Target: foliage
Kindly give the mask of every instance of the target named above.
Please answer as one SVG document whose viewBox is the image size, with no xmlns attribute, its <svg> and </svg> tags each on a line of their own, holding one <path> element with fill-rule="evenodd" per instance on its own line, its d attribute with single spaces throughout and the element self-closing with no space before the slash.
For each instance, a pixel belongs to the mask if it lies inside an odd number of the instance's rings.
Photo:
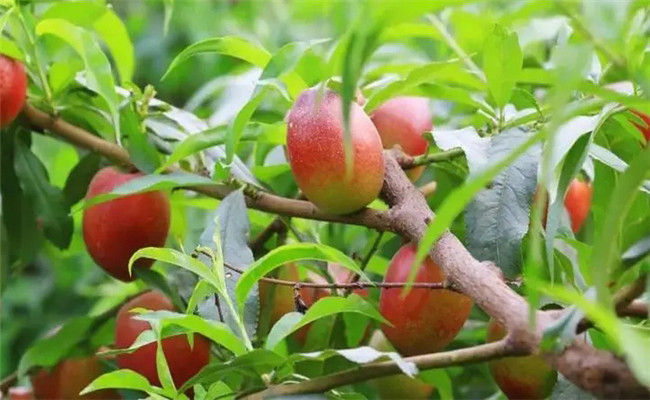
<svg viewBox="0 0 650 400">
<path fill-rule="evenodd" d="M 363 108 L 369 113 L 386 100 L 403 94 L 430 97 L 435 118 L 429 153 L 461 149 L 463 154 L 430 164 L 416 185 L 437 181 L 437 191 L 426 199 L 436 215 L 419 247 L 420 260 L 447 229 L 459 237 L 478 260 L 495 262 L 509 278 L 523 276 L 524 293 L 533 307 L 551 303 L 575 310 L 573 315 L 546 332 L 545 345 L 560 347 L 574 336 L 576 322 L 585 314 L 597 325 L 587 332 L 594 345 L 626 356 L 638 380 L 650 386 L 647 320 L 616 317 L 612 293 L 650 273 L 650 146 L 634 124 L 642 122 L 631 110 L 650 113 L 650 6 L 646 0 L 564 1 L 529 0 L 507 1 L 229 1 L 165 2 L 120 1 L 40 2 L 0 0 L 0 52 L 24 61 L 30 80 L 27 102 L 124 148 L 144 176 L 90 201 L 82 200 L 92 175 L 109 160 L 38 130 L 24 115 L 1 132 L 2 268 L 2 327 L 0 370 L 2 378 L 17 370 L 21 381 L 32 367 L 50 367 L 67 357 L 96 351 L 113 343 L 114 311 L 124 300 L 147 288 L 157 288 L 173 297 L 182 312 L 145 312 L 138 317 L 152 324 L 129 351 L 169 335 L 199 332 L 214 342 L 212 362 L 183 387 L 175 388 L 170 378 L 156 388 L 135 372 L 118 369 L 108 358 L 109 372 L 86 389 L 118 388 L 132 398 L 141 390 L 153 397 L 182 398 L 191 386 L 197 398 L 212 399 L 259 390 L 269 384 L 304 381 L 381 359 L 395 361 L 402 372 L 437 386 L 436 398 L 480 398 L 498 392 L 484 363 L 423 372 L 394 352 L 379 352 L 360 343 L 365 329 L 386 321 L 376 307 L 379 290 L 371 287 L 369 298 L 343 294 L 320 299 L 304 313 L 288 312 L 265 333 L 256 324 L 268 310 L 259 309 L 257 282 L 282 264 L 297 263 L 302 279 L 318 274 L 333 283 L 325 264 L 336 263 L 367 281 L 381 281 L 391 257 L 403 243 L 394 233 L 380 235 L 358 226 L 285 218 L 289 234 L 252 251 L 248 245 L 276 216 L 246 207 L 246 198 L 264 190 L 290 199 L 299 195 L 285 156 L 286 114 L 301 90 L 321 84 L 340 91 L 348 106 L 359 88 L 367 100 Z M 156 259 L 153 270 L 128 283 L 113 280 L 96 267 L 83 246 L 80 210 L 117 197 L 154 190 L 168 191 L 172 202 L 172 228 L 165 248 L 143 248 L 130 260 Z M 573 234 L 562 202 L 570 181 L 577 177 L 593 183 L 591 214 L 581 231 Z M 487 316 L 476 306 L 466 326 L 448 348 L 453 349 L 484 343 Z M 327 393 L 334 398 L 377 397 L 372 384 L 358 382 Z M 238 188 L 223 201 L 180 189 L 199 186 L 207 190 Z M 580 390 L 561 378 L 552 398 L 569 398 Z M 309 324 L 305 346 L 292 333 Z M 158 372 L 167 369 L 163 356 L 157 358 Z M 61 325 L 59 332 L 44 339 L 44 334 Z M 379 199 L 370 207 L 386 209 Z M 548 212 L 542 205 L 548 192 Z"/>
</svg>

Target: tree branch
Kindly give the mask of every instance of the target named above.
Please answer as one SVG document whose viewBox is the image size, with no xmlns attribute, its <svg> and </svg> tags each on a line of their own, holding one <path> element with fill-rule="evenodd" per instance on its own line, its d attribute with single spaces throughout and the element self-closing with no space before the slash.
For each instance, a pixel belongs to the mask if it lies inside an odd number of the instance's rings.
<svg viewBox="0 0 650 400">
<path fill-rule="evenodd" d="M 477 261 L 453 234 L 447 230 L 428 253 L 434 262 L 439 265 L 445 274 L 448 286 L 472 298 L 476 304 L 508 330 L 508 345 L 510 350 L 518 354 L 537 353 L 543 330 L 555 321 L 550 313 L 540 311 L 536 312 L 537 326 L 531 331 L 528 326 L 529 308 L 528 302 L 507 286 L 499 269 L 491 263 Z M 366 209 L 350 215 L 336 216 L 320 212 L 311 202 L 289 199 L 261 192 L 251 196 L 246 192 L 247 205 L 251 208 L 281 215 L 366 226 L 381 231 L 392 231 L 415 243 L 421 241 L 429 222 L 435 217 L 422 194 L 409 181 L 397 160 L 395 150 L 384 153 L 386 171 L 381 195 L 390 207 L 389 212 Z M 647 397 L 650 392 L 636 380 L 625 363 L 610 353 L 597 350 L 577 340 L 560 354 L 543 354 L 567 378 L 580 387 L 602 397 Z M 52 117 L 27 105 L 24 112 L 38 126 L 52 131 L 80 146 L 93 149 L 119 162 L 128 162 L 128 154 L 118 146 L 98 138 L 84 130 Z M 220 186 L 189 188 L 215 198 L 223 198 L 234 189 Z M 390 363 L 371 370 L 367 379 L 396 373 L 394 364 Z M 302 393 L 300 384 L 279 386 L 273 389 L 279 393 Z M 447 364 L 438 358 L 447 353 L 429 355 L 431 362 L 421 364 L 425 369 Z M 335 382 L 346 382 L 348 374 Z M 472 354 L 471 349 L 465 349 L 462 355 Z M 323 382 L 320 378 L 308 382 Z M 471 357 L 459 358 L 466 360 L 475 360 Z M 307 390 L 313 390 L 315 386 L 308 386 Z M 329 384 L 322 387 L 335 387 Z"/>
<path fill-rule="evenodd" d="M 385 361 L 366 364 L 357 368 L 291 385 L 283 384 L 272 386 L 265 390 L 248 397 L 252 399 L 259 399 L 307 393 L 322 393 L 334 388 L 372 379 L 402 373 L 395 362 Z M 510 347 L 506 339 L 492 343 L 484 344 L 469 348 L 437 353 L 428 354 L 404 358 L 408 362 L 413 362 L 420 370 L 424 370 L 463 364 L 482 362 L 501 357 L 513 355 L 524 355 Z"/>
</svg>

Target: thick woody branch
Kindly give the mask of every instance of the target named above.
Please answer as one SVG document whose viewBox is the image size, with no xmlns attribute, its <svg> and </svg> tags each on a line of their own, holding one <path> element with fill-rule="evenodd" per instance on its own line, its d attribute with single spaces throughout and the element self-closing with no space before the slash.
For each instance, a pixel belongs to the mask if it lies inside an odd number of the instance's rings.
<svg viewBox="0 0 650 400">
<path fill-rule="evenodd" d="M 532 331 L 528 328 L 529 308 L 528 302 L 507 286 L 498 268 L 492 264 L 476 260 L 456 237 L 447 230 L 428 253 L 444 272 L 448 286 L 472 298 L 478 306 L 508 329 L 507 353 L 526 354 L 538 352 L 542 333 L 554 320 L 551 313 L 536 312 L 537 327 Z M 435 216 L 428 206 L 422 193 L 413 186 L 404 173 L 395 151 L 385 152 L 386 170 L 382 196 L 391 208 L 388 212 L 369 209 L 345 216 L 337 216 L 324 213 L 307 201 L 288 199 L 262 192 L 247 196 L 247 205 L 251 208 L 281 215 L 366 226 L 381 231 L 392 231 L 413 242 L 420 242 L 425 232 L 428 224 Z M 625 363 L 610 353 L 597 350 L 581 342 L 575 342 L 559 354 L 543 354 L 564 375 L 578 386 L 600 397 L 647 397 L 650 393 L 634 377 Z M 120 163 L 128 163 L 128 156 L 124 150 L 113 144 L 108 143 L 81 129 L 27 106 L 25 112 L 34 124 L 57 134 L 80 146 L 93 149 Z M 291 385 L 280 385 L 272 388 L 274 394 L 303 393 L 326 390 L 352 381 L 352 376 L 361 373 L 364 380 L 397 373 L 394 363 L 381 364 L 377 366 L 371 364 L 358 370 L 340 373 L 344 377 L 323 383 L 331 376 Z M 505 355 L 505 349 L 498 350 L 498 345 L 485 345 L 470 349 L 422 356 L 420 367 L 433 368 L 462 362 L 479 361 Z M 208 186 L 190 189 L 217 198 L 223 198 L 234 189 L 221 186 Z M 475 352 L 477 348 L 487 352 L 486 358 Z"/>
<path fill-rule="evenodd" d="M 326 376 L 309 380 L 295 385 L 275 385 L 248 398 L 258 399 L 292 395 L 304 393 L 322 393 L 337 387 L 367 380 L 402 373 L 395 362 L 373 362 L 357 368 Z M 492 359 L 519 354 L 504 340 L 465 349 L 416 356 L 405 358 L 407 362 L 412 362 L 421 370 L 488 361 Z"/>
<path fill-rule="evenodd" d="M 352 214 L 342 216 L 324 213 L 308 201 L 286 198 L 263 192 L 258 191 L 254 197 L 246 196 L 246 202 L 248 207 L 259 210 L 285 216 L 365 226 L 382 231 L 389 230 L 388 213 L 367 208 Z M 115 163 L 124 166 L 132 166 L 127 150 L 115 144 L 104 140 L 83 129 L 69 123 L 60 118 L 53 117 L 27 104 L 23 110 L 25 114 L 34 125 L 54 133 L 77 146 L 98 152 Z M 215 185 L 213 186 L 189 187 L 188 189 L 221 200 L 235 189 L 224 185 Z"/>
</svg>

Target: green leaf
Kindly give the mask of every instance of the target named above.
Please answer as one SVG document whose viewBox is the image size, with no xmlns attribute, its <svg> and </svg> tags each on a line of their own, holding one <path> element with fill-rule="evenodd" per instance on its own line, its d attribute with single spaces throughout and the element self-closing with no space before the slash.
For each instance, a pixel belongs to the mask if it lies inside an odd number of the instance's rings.
<svg viewBox="0 0 650 400">
<path fill-rule="evenodd" d="M 495 262 L 507 277 L 515 277 L 521 273 L 522 261 L 521 242 L 528 229 L 530 208 L 537 181 L 537 172 L 541 151 L 541 146 L 533 146 L 501 172 L 491 181 L 490 186 L 477 194 L 466 209 L 465 220 L 467 227 L 467 247 L 471 254 L 478 260 Z M 501 159 L 526 140 L 526 133 L 518 128 L 501 133 L 492 139 L 488 152 L 491 162 Z"/>
<path fill-rule="evenodd" d="M 198 259 L 173 249 L 152 247 L 148 247 L 138 250 L 131 258 L 128 267 L 131 274 L 133 265 L 139 258 L 147 258 L 175 265 L 192 272 L 212 284 L 216 291 L 219 285 L 216 277 L 211 269 Z"/>
<path fill-rule="evenodd" d="M 617 271 L 621 252 L 621 247 L 618 238 L 623 229 L 623 222 L 635 198 L 639 193 L 639 188 L 650 170 L 650 146 L 647 146 L 644 151 L 640 152 L 631 162 L 628 169 L 623 174 L 615 188 L 606 217 L 604 225 L 597 234 L 594 243 L 594 249 L 592 262 L 591 275 L 597 290 L 599 303 L 605 306 L 609 305 L 611 301 L 608 285 L 611 274 Z"/>
<path fill-rule="evenodd" d="M 212 186 L 220 184 L 207 178 L 181 171 L 178 171 L 167 174 L 153 175 L 144 175 L 131 180 L 126 183 L 119 186 L 109 193 L 98 195 L 90 199 L 85 201 L 72 211 L 77 212 L 97 204 L 103 203 L 107 201 L 133 194 L 163 190 L 167 190 L 184 187 L 201 186 Z"/>
<path fill-rule="evenodd" d="M 123 369 L 104 374 L 99 377 L 89 384 L 86 388 L 81 391 L 81 395 L 104 389 L 126 389 L 142 391 L 148 393 L 162 394 L 161 390 L 152 386 L 145 377 L 131 370 Z"/>
<path fill-rule="evenodd" d="M 356 264 L 353 260 L 340 251 L 334 248 L 325 245 L 313 243 L 299 243 L 278 247 L 270 252 L 250 265 L 248 269 L 240 278 L 236 288 L 236 299 L 241 312 L 250 291 L 259 280 L 261 278 L 281 265 L 302 260 L 315 260 L 326 261 L 336 263 L 349 270 L 360 275 L 362 279 L 370 281 Z"/>
<path fill-rule="evenodd" d="M 156 346 L 156 371 L 158 378 L 162 385 L 164 394 L 168 397 L 172 397 L 176 393 L 176 389 L 163 349 L 161 330 L 161 326 L 158 322 L 149 322 L 156 336 L 157 345 Z"/>
<path fill-rule="evenodd" d="M 290 356 L 290 361 L 315 360 L 325 360 L 334 356 L 341 356 L 354 363 L 359 364 L 365 364 L 382 359 L 388 359 L 394 362 L 404 374 L 410 377 L 414 377 L 418 372 L 416 365 L 412 362 L 406 361 L 396 352 L 386 352 L 380 351 L 368 346 L 364 346 L 356 348 L 335 350 L 336 349 L 307 353 L 297 353 Z"/>
<path fill-rule="evenodd" d="M 268 86 L 264 86 L 250 99 L 237 115 L 230 126 L 226 140 L 226 163 L 231 164 L 233 160 L 243 132 L 251 117 L 264 98 L 268 90 Z"/>
<path fill-rule="evenodd" d="M 329 296 L 321 299 L 314 303 L 300 319 L 293 325 L 286 323 L 286 321 L 295 321 L 297 313 L 289 313 L 284 315 L 273 327 L 269 333 L 265 344 L 265 348 L 271 350 L 278 346 L 279 342 L 297 330 L 318 319 L 332 315 L 343 313 L 357 313 L 371 318 L 383 323 L 389 323 L 377 310 L 374 306 L 356 294 L 352 294 L 346 298 Z"/>
<path fill-rule="evenodd" d="M 650 334 L 646 328 L 641 326 L 623 325 L 621 342 L 625 353 L 628 364 L 639 382 L 646 386 L 650 386 L 650 371 L 647 366 L 650 364 L 650 354 L 647 350 L 650 345 Z"/>
<path fill-rule="evenodd" d="M 36 27 L 36 34 L 40 36 L 50 34 L 58 37 L 70 45 L 84 61 L 86 73 L 86 83 L 89 88 L 99 94 L 107 103 L 116 132 L 116 138 L 119 144 L 121 140 L 121 135 L 118 110 L 119 100 L 115 90 L 115 84 L 112 73 L 110 63 L 97 42 L 89 32 L 82 28 L 78 27 L 63 19 L 46 19 L 39 22 Z"/>
<path fill-rule="evenodd" d="M 286 362 L 286 358 L 272 351 L 261 349 L 255 349 L 228 362 L 217 364 L 212 364 L 205 367 L 196 375 L 187 381 L 179 390 L 179 393 L 197 384 L 210 383 L 221 380 L 229 373 L 233 373 L 240 376 L 244 373 L 252 373 L 256 376 L 263 373 L 267 373 L 280 366 Z"/>
<path fill-rule="evenodd" d="M 63 191 L 66 202 L 70 207 L 80 201 L 85 195 L 91 180 L 99 169 L 101 157 L 98 153 L 90 152 L 79 161 L 70 172 L 67 178 Z"/>
<path fill-rule="evenodd" d="M 170 324 L 181 326 L 189 331 L 198 333 L 221 345 L 238 356 L 246 352 L 246 348 L 242 341 L 238 338 L 226 324 L 212 320 L 208 320 L 195 315 L 186 314 L 168 311 L 153 311 L 136 316 L 135 319 L 147 321 L 160 321 L 163 325 Z"/>
<path fill-rule="evenodd" d="M 248 266 L 254 262 L 252 251 L 248 248 L 248 241 L 250 228 L 244 194 L 241 190 L 237 190 L 225 197 L 220 204 L 215 213 L 210 214 L 206 227 L 199 239 L 200 246 L 211 248 L 220 262 L 212 266 L 216 269 L 215 274 L 221 274 L 224 281 L 224 291 L 219 293 L 220 304 L 229 306 L 235 298 L 236 288 L 240 275 L 236 273 L 225 274 L 223 262 L 236 266 L 242 270 L 247 270 Z M 240 320 L 236 308 L 220 307 L 220 312 L 216 312 L 215 307 L 211 305 L 211 310 L 215 311 L 215 315 L 208 315 L 209 318 L 218 319 L 220 318 L 230 326 L 233 331 L 239 331 L 241 319 L 248 337 L 253 337 L 257 331 L 259 308 L 258 288 L 254 288 L 248 295 L 243 313 Z M 205 255 L 198 255 L 203 261 L 207 262 Z"/>
<path fill-rule="evenodd" d="M 466 207 L 476 194 L 501 172 L 537 143 L 544 139 L 546 135 L 546 131 L 542 129 L 533 135 L 530 135 L 527 140 L 517 147 L 500 161 L 495 163 L 480 174 L 469 180 L 459 188 L 450 193 L 440 207 L 433 221 L 430 223 L 419 244 L 418 249 L 408 281 L 413 281 L 417 272 L 419 266 L 424 259 L 431 248 L 441 236 L 452 224 L 454 220 Z"/>
<path fill-rule="evenodd" d="M 157 289 L 171 299 L 176 308 L 181 309 L 184 305 L 183 301 L 175 288 L 172 288 L 163 275 L 163 274 L 153 269 L 147 268 L 139 268 L 135 270 L 135 278 L 142 280 L 148 287 Z"/>
<path fill-rule="evenodd" d="M 178 65 L 197 54 L 206 53 L 215 53 L 235 57 L 250 63 L 255 66 L 262 68 L 268 63 L 271 58 L 271 54 L 262 47 L 254 44 L 243 38 L 235 36 L 227 36 L 223 37 L 211 38 L 193 44 L 189 46 L 176 56 L 161 79 L 164 80 Z"/>
<path fill-rule="evenodd" d="M 111 54 L 122 82 L 131 81 L 133 74 L 135 62 L 134 48 L 126 28 L 118 16 L 109 6 L 89 1 L 78 1 L 74 2 L 59 2 L 52 4 L 42 16 L 41 19 L 64 19 L 74 24 L 87 29 L 93 29 L 101 37 Z"/>
<path fill-rule="evenodd" d="M 512 90 L 515 86 L 522 68 L 523 57 L 516 32 L 511 33 L 499 25 L 494 26 L 487 39 L 485 45 L 483 59 L 483 68 L 487 78 L 489 90 L 498 108 L 502 109 L 508 102 L 511 96 Z"/>
<path fill-rule="evenodd" d="M 22 140 L 16 140 L 15 157 L 14 162 L 17 175 L 24 193 L 33 198 L 36 202 L 38 214 L 43 222 L 45 236 L 60 249 L 68 248 L 72 237 L 73 221 L 69 215 L 69 207 L 60 189 L 50 184 L 47 172 L 43 165 Z"/>
<path fill-rule="evenodd" d="M 21 140 L 27 132 L 17 128 L 14 124 L 0 134 L 0 190 L 3 226 L 12 228 L 2 231 L 2 236 L 7 238 L 7 243 L 3 242 L 2 254 L 8 256 L 7 262 L 3 258 L 2 274 L 6 273 L 10 264 L 19 263 L 28 263 L 38 256 L 43 240 L 42 234 L 37 225 L 35 199 L 25 194 L 15 171 L 16 141 Z M 9 279 L 4 279 L 3 283 L 7 283 Z"/>
<path fill-rule="evenodd" d="M 485 169 L 488 164 L 489 156 L 489 149 L 491 145 L 491 139 L 479 136 L 475 128 L 471 127 L 467 127 L 459 130 L 449 130 L 433 129 L 432 135 L 436 144 L 441 150 L 448 151 L 457 148 L 461 148 L 465 154 L 471 175 L 476 175 Z"/>
<path fill-rule="evenodd" d="M 83 341 L 92 325 L 93 321 L 90 317 L 77 317 L 67 322 L 53 335 L 40 340 L 33 344 L 23 355 L 18 366 L 17 375 L 22 378 L 32 367 L 52 367 L 69 355 L 72 350 L 76 348 L 79 343 Z"/>
<path fill-rule="evenodd" d="M 190 135 L 174 148 L 173 152 L 168 156 L 166 160 L 155 172 L 159 173 L 163 171 L 179 161 L 194 154 L 211 147 L 224 144 L 228 128 L 222 125 L 194 134 Z"/>
<path fill-rule="evenodd" d="M 120 122 L 122 129 L 125 133 L 124 137 L 128 139 L 126 145 L 130 158 L 138 170 L 146 173 L 150 173 L 157 169 L 161 163 L 159 154 L 152 142 L 148 139 L 146 131 L 143 130 L 144 126 L 142 125 L 139 117 L 135 110 L 135 104 L 130 102 L 127 106 L 121 109 L 120 118 Z"/>
<path fill-rule="evenodd" d="M 368 100 L 364 107 L 367 112 L 371 112 L 384 102 L 397 95 L 408 93 L 409 90 L 423 84 L 428 84 L 434 82 L 446 71 L 452 71 L 460 73 L 458 66 L 458 61 L 448 61 L 432 62 L 416 68 L 411 71 L 407 76 L 403 78 L 390 83 L 383 88 L 374 93 Z"/>
</svg>

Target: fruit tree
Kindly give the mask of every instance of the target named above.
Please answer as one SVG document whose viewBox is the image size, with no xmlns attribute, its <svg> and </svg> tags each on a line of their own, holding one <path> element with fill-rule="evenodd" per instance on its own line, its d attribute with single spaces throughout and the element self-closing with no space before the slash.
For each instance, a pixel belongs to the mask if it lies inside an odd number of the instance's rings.
<svg viewBox="0 0 650 400">
<path fill-rule="evenodd" d="M 650 279 L 650 3 L 646 0 L 327 0 L 115 1 L 0 0 L 0 288 L 1 292 L 0 391 L 5 398 L 217 399 L 289 397 L 470 399 L 487 398 L 650 398 Z"/>
</svg>

